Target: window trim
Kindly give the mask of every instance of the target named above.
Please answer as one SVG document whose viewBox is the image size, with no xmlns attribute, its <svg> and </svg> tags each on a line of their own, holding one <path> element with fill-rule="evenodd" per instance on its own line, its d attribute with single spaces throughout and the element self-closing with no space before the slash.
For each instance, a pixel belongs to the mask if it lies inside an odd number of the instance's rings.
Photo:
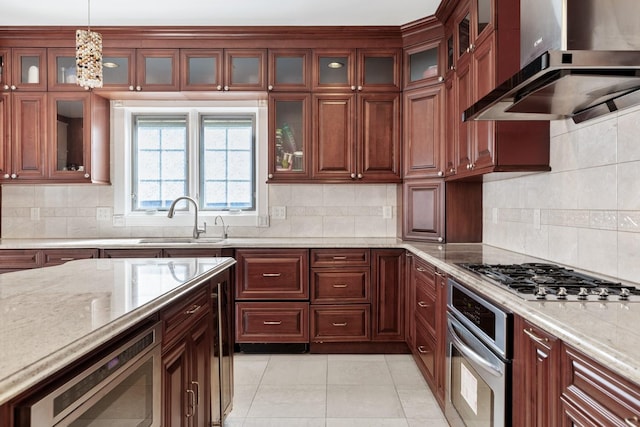
<svg viewBox="0 0 640 427">
<path fill-rule="evenodd" d="M 189 137 L 191 141 L 198 141 L 199 135 L 198 121 L 201 114 L 219 114 L 250 113 L 255 114 L 255 154 L 254 171 L 256 191 L 256 211 L 199 211 L 200 219 L 212 225 L 215 217 L 219 215 L 223 217 L 226 225 L 262 227 L 268 226 L 268 191 L 266 183 L 268 147 L 268 113 L 266 100 L 259 99 L 255 100 L 178 101 L 111 100 L 112 162 L 111 173 L 113 186 L 114 226 L 148 226 L 152 227 L 193 226 L 193 209 L 190 204 L 188 212 L 177 212 L 174 218 L 169 219 L 164 211 L 155 211 L 137 212 L 131 211 L 131 205 L 126 198 L 131 198 L 132 180 L 131 160 L 132 152 L 132 115 L 137 114 L 178 114 L 182 112 L 189 112 Z M 198 144 L 188 147 L 189 164 L 199 164 Z M 198 182 L 197 176 L 191 176 L 198 173 L 198 168 L 189 168 L 190 182 Z M 195 120 L 196 126 L 192 125 L 191 120 Z M 198 194 L 189 194 L 193 197 Z"/>
</svg>

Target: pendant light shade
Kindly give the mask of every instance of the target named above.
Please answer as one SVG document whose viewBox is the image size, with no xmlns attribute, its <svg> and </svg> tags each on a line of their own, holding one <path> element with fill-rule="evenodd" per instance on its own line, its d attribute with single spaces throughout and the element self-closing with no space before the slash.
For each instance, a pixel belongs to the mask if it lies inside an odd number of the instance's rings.
<svg viewBox="0 0 640 427">
<path fill-rule="evenodd" d="M 77 84 L 86 88 L 99 88 L 103 86 L 102 46 L 102 34 L 90 30 L 90 0 L 88 0 L 88 13 L 89 17 L 87 30 L 76 29 L 76 68 Z"/>
</svg>

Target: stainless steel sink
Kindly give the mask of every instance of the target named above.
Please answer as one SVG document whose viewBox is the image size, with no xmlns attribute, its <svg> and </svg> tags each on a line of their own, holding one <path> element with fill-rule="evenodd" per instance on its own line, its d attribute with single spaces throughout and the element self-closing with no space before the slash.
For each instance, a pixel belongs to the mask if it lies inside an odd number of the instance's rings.
<svg viewBox="0 0 640 427">
<path fill-rule="evenodd" d="M 221 238 L 205 238 L 181 237 L 152 237 L 150 238 L 143 238 L 139 239 L 139 243 L 171 244 L 178 244 L 201 243 L 217 243 L 225 240 Z"/>
</svg>

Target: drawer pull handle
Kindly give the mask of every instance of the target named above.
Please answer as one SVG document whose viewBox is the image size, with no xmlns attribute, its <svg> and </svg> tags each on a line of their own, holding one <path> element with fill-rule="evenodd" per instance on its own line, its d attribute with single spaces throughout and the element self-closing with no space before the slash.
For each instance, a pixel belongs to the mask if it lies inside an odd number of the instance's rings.
<svg viewBox="0 0 640 427">
<path fill-rule="evenodd" d="M 416 270 L 419 272 L 426 272 L 426 269 L 421 267 L 416 267 Z"/>
<path fill-rule="evenodd" d="M 196 305 L 194 304 L 191 308 L 185 311 L 186 316 L 187 315 L 190 315 L 196 313 L 201 307 L 200 305 Z"/>
<path fill-rule="evenodd" d="M 281 273 L 263 273 L 263 277 L 280 277 L 281 275 Z"/>
<path fill-rule="evenodd" d="M 626 424 L 630 426 L 631 427 L 638 427 L 639 423 L 638 425 L 639 418 L 636 416 L 631 416 L 633 417 L 628 417 L 624 419 Z"/>
<path fill-rule="evenodd" d="M 263 324 L 266 325 L 281 325 L 282 321 L 264 321 Z"/>
<path fill-rule="evenodd" d="M 348 286 L 348 284 L 332 284 L 333 288 L 347 288 Z"/>
<path fill-rule="evenodd" d="M 200 402 L 200 387 L 198 382 L 196 381 L 191 381 L 192 385 L 196 386 L 195 387 L 195 405 L 198 406 L 199 406 Z"/>
<path fill-rule="evenodd" d="M 186 417 L 189 418 L 194 416 L 194 412 L 196 404 L 195 401 L 195 393 L 192 389 L 188 389 L 187 388 L 186 393 L 189 398 L 189 402 L 187 405 L 187 410 Z"/>
<path fill-rule="evenodd" d="M 532 328 L 528 328 L 530 329 L 523 329 L 523 332 L 527 335 L 533 340 L 539 343 L 548 343 L 549 339 L 546 337 L 542 338 L 535 335 Z"/>
<path fill-rule="evenodd" d="M 336 322 L 332 323 L 333 326 L 338 327 L 343 327 L 347 326 L 347 322 L 341 323 L 334 323 Z"/>
<path fill-rule="evenodd" d="M 63 261 L 71 261 L 75 259 L 74 257 L 61 257 L 60 260 Z"/>
<path fill-rule="evenodd" d="M 347 256 L 333 256 L 333 260 L 346 260 L 347 258 Z"/>
<path fill-rule="evenodd" d="M 429 303 L 428 305 L 427 303 L 423 301 L 420 301 L 416 304 L 421 308 L 425 308 L 429 307 Z"/>
<path fill-rule="evenodd" d="M 426 350 L 425 346 L 420 345 L 416 347 L 418 348 L 417 349 L 420 354 L 426 354 L 430 352 Z"/>
</svg>

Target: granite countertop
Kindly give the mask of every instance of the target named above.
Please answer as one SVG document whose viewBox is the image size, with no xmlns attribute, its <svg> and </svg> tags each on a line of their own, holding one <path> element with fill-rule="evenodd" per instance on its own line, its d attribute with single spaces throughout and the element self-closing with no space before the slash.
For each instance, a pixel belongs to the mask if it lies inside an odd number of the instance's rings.
<svg viewBox="0 0 640 427">
<path fill-rule="evenodd" d="M 237 238 L 215 242 L 162 244 L 162 242 L 140 243 L 140 239 L 94 239 L 0 240 L 0 249 L 21 248 L 80 248 L 185 247 L 248 248 L 289 248 L 293 247 L 308 248 L 336 248 L 359 247 L 382 248 L 403 248 L 422 258 L 477 292 L 510 311 L 523 317 L 626 378 L 640 385 L 640 359 L 636 356 L 640 351 L 640 329 L 634 326 L 640 324 L 640 302 L 585 302 L 548 302 L 526 301 L 486 280 L 457 266 L 456 263 L 516 263 L 549 261 L 482 244 L 434 244 L 402 241 L 394 238 L 342 238 L 320 239 L 261 238 L 247 239 Z M 616 281 L 620 280 L 595 273 L 596 276 Z M 0 297 L 2 294 L 2 282 L 0 282 Z"/>
<path fill-rule="evenodd" d="M 94 259 L 73 261 L 59 266 L 0 274 L 0 383 L 0 404 L 31 387 L 96 348 L 121 334 L 218 273 L 235 264 L 234 258 L 219 257 L 214 258 L 116 259 Z"/>
</svg>

